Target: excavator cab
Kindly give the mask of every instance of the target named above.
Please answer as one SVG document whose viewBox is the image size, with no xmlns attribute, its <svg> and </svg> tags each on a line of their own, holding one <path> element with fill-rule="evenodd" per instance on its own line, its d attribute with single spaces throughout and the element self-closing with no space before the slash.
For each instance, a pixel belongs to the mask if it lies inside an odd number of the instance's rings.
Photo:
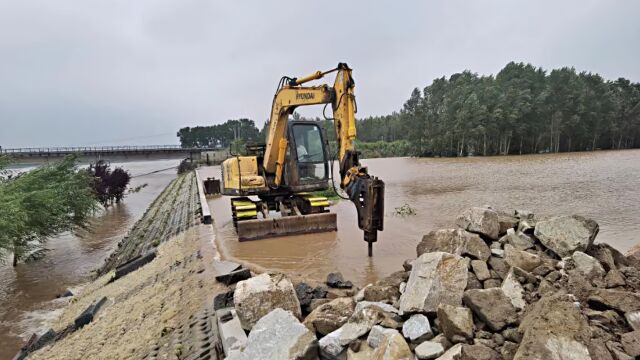
<svg viewBox="0 0 640 360">
<path fill-rule="evenodd" d="M 327 146 L 322 130 L 318 123 L 310 121 L 290 121 L 288 125 L 288 150 L 285 160 L 286 163 L 284 173 L 285 182 L 284 185 L 294 191 L 309 191 L 324 190 L 329 187 L 329 170 Z"/>
<path fill-rule="evenodd" d="M 283 181 L 276 189 L 273 185 L 274 181 L 260 165 L 264 158 L 264 145 L 249 144 L 246 149 L 247 156 L 235 156 L 222 163 L 222 194 L 239 196 L 231 199 L 233 222 L 240 241 L 267 238 L 277 236 L 332 231 L 337 230 L 336 215 L 328 212 L 329 202 L 327 198 L 312 193 L 329 189 L 329 167 L 327 143 L 319 123 L 311 121 L 289 121 L 286 134 L 287 144 L 284 160 Z"/>
</svg>

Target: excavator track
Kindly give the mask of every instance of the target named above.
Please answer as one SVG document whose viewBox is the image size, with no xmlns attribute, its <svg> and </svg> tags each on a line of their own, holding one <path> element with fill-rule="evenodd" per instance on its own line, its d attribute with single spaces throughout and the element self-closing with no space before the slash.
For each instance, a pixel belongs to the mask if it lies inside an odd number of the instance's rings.
<svg viewBox="0 0 640 360">
<path fill-rule="evenodd" d="M 231 206 L 233 223 L 235 228 L 238 229 L 238 222 L 248 220 L 257 219 L 258 209 L 258 204 L 246 197 L 231 198 Z"/>
</svg>

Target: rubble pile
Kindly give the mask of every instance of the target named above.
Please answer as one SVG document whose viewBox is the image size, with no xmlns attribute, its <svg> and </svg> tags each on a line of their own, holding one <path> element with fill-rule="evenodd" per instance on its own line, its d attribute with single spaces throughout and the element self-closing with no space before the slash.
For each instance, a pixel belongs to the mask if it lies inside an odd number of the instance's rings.
<svg viewBox="0 0 640 360">
<path fill-rule="evenodd" d="M 264 274 L 238 283 L 230 305 L 231 294 L 226 294 L 227 320 L 246 330 L 230 340 L 241 338 L 238 346 L 229 346 L 228 359 L 422 359 L 459 360 L 528 359 L 618 360 L 639 358 L 640 354 L 640 257 L 637 253 L 624 255 L 607 244 L 594 242 L 599 229 L 597 222 L 576 215 L 542 219 L 527 211 L 502 212 L 486 207 L 474 207 L 463 212 L 456 221 L 457 229 L 434 230 L 425 235 L 417 246 L 417 258 L 406 261 L 399 270 L 386 278 L 357 290 L 337 272 L 329 275 L 327 285 L 314 288 L 304 283 L 294 284 L 282 274 Z M 221 326 L 220 336 L 225 344 L 226 333 Z"/>
</svg>

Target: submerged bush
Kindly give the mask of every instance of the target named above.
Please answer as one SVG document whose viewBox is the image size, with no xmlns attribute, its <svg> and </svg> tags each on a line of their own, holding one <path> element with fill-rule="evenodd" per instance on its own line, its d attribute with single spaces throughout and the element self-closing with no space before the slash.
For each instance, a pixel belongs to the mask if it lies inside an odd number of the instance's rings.
<svg viewBox="0 0 640 360">
<path fill-rule="evenodd" d="M 101 160 L 96 163 L 89 166 L 88 173 L 94 178 L 93 187 L 96 195 L 101 204 L 106 207 L 114 203 L 119 203 L 124 197 L 126 190 L 131 178 L 129 172 L 119 167 L 115 168 L 112 172 L 110 168 L 110 164 Z"/>
<path fill-rule="evenodd" d="M 177 173 L 180 174 L 195 170 L 197 168 L 197 164 L 193 162 L 189 159 L 185 159 L 180 162 L 180 163 L 178 167 Z"/>
</svg>

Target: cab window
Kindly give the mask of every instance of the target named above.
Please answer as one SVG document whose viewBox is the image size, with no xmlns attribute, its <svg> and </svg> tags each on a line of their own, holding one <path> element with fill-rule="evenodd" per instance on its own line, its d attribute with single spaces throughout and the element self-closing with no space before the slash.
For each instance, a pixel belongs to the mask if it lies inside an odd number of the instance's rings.
<svg viewBox="0 0 640 360">
<path fill-rule="evenodd" d="M 293 130 L 295 141 L 298 162 L 306 162 L 310 163 L 319 162 L 324 162 L 324 154 L 321 134 L 318 126 L 310 124 L 297 124 L 293 126 Z"/>
<path fill-rule="evenodd" d="M 311 123 L 309 124 L 295 124 L 292 126 L 293 138 L 298 166 L 298 173 L 301 183 L 306 183 L 328 180 L 328 169 L 326 163 L 322 137 L 320 128 L 315 124 Z"/>
</svg>

